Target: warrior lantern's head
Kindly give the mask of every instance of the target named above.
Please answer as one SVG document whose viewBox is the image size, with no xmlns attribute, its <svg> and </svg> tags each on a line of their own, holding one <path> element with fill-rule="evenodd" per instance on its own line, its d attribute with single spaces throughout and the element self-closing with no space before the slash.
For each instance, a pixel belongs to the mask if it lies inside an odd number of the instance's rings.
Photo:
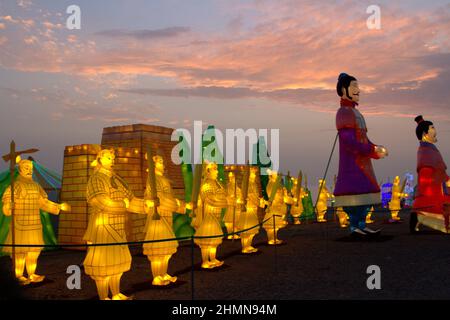
<svg viewBox="0 0 450 320">
<path fill-rule="evenodd" d="M 341 73 L 338 78 L 337 86 L 336 88 L 337 90 L 337 94 L 342 98 L 357 103 L 359 102 L 359 97 L 360 91 L 357 79 L 356 78 L 345 73 Z"/>
<path fill-rule="evenodd" d="M 437 133 L 435 128 L 432 122 L 424 120 L 422 115 L 420 115 L 415 118 L 416 123 L 417 121 L 416 134 L 418 140 L 431 143 L 436 143 L 437 141 Z"/>
<path fill-rule="evenodd" d="M 213 162 L 210 162 L 206 164 L 206 168 L 205 168 L 207 176 L 212 179 L 215 180 L 217 179 L 218 175 L 218 169 L 217 164 Z"/>
<path fill-rule="evenodd" d="M 28 160 L 20 160 L 19 164 L 18 162 L 19 168 L 19 172 L 20 176 L 21 176 L 28 179 L 32 179 L 33 171 L 33 165 L 32 161 Z"/>
<path fill-rule="evenodd" d="M 114 165 L 115 157 L 114 149 L 102 149 L 97 155 L 96 160 L 94 160 L 91 164 L 91 166 L 99 168 L 102 167 L 109 170 L 112 169 L 113 165 Z"/>
<path fill-rule="evenodd" d="M 155 165 L 155 172 L 162 174 L 164 173 L 165 169 L 164 160 L 162 156 L 163 155 L 158 154 L 158 155 L 153 156 L 153 160 Z"/>
</svg>

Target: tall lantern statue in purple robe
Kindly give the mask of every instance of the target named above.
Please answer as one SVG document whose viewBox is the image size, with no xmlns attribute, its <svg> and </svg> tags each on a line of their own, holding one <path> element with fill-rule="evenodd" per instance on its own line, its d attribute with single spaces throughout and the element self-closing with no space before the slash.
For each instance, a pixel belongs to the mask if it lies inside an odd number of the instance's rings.
<svg viewBox="0 0 450 320">
<path fill-rule="evenodd" d="M 335 198 L 335 207 L 341 207 L 350 216 L 350 230 L 353 236 L 364 238 L 364 237 L 378 234 L 379 230 L 374 231 L 366 226 L 366 216 L 372 206 L 381 203 L 380 190 L 372 165 L 371 159 L 381 159 L 388 155 L 386 148 L 382 146 L 373 144 L 369 139 L 367 135 L 367 128 L 364 118 L 357 108 L 359 100 L 360 89 L 356 78 L 345 73 L 339 75 L 337 86 L 337 93 L 341 97 L 340 106 L 336 116 L 336 125 L 339 136 L 339 148 L 340 152 L 339 161 L 339 170 L 334 192 Z"/>
</svg>

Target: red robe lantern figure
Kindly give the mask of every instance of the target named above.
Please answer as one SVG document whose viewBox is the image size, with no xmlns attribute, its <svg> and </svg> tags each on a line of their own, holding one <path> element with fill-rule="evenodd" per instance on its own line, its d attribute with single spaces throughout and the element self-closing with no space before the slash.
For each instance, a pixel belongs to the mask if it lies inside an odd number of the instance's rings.
<svg viewBox="0 0 450 320">
<path fill-rule="evenodd" d="M 437 132 L 432 122 L 424 120 L 421 115 L 414 118 L 417 123 L 416 135 L 420 142 L 417 157 L 417 162 L 418 184 L 413 206 L 414 210 L 411 215 L 410 228 L 412 232 L 417 232 L 421 224 L 445 233 L 450 233 L 449 225 L 450 207 L 450 198 L 447 188 L 450 187 L 450 179 L 446 172 L 447 167 L 438 149 L 435 144 L 437 141 Z"/>
</svg>

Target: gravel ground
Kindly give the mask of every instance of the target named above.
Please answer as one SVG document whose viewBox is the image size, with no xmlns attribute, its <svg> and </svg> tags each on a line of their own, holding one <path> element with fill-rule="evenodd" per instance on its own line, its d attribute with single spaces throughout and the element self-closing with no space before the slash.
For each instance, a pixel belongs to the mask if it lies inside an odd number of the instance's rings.
<svg viewBox="0 0 450 320">
<path fill-rule="evenodd" d="M 450 299 L 450 239 L 447 235 L 429 230 L 417 235 L 410 235 L 407 221 L 395 224 L 386 224 L 382 213 L 371 226 L 383 228 L 382 235 L 375 241 L 353 241 L 348 236 L 348 231 L 338 228 L 335 222 L 291 225 L 280 231 L 279 238 L 286 240 L 285 244 L 275 247 L 265 245 L 266 235 L 262 229 L 254 242 L 261 253 L 243 256 L 240 252 L 240 241 L 225 240 L 219 248 L 219 259 L 225 259 L 225 265 L 217 270 L 206 271 L 200 270 L 200 250 L 195 246 L 194 299 L 254 300 L 271 299 Z M 179 277 L 177 284 L 164 288 L 154 288 L 151 284 L 151 275 L 148 260 L 137 247 L 133 249 L 132 269 L 123 275 L 121 286 L 124 294 L 133 294 L 136 300 L 149 299 L 153 300 L 190 299 L 192 294 L 191 277 L 191 249 L 189 243 L 181 246 L 176 254 L 172 257 L 168 272 Z M 48 276 L 43 283 L 31 285 L 21 290 L 22 295 L 29 299 L 97 299 L 95 283 L 82 272 L 81 290 L 69 290 L 66 285 L 67 276 L 66 270 L 69 265 L 81 265 L 86 253 L 78 251 L 60 250 L 43 253 L 40 257 L 37 273 Z M 365 272 L 369 265 L 378 265 L 381 269 L 381 290 L 369 290 L 365 284 L 369 275 Z M 0 264 L 4 276 L 11 266 L 9 257 L 1 257 Z M 15 287 L 11 284 L 3 286 L 3 293 L 14 293 Z M 400 214 L 407 220 L 407 213 Z"/>
</svg>

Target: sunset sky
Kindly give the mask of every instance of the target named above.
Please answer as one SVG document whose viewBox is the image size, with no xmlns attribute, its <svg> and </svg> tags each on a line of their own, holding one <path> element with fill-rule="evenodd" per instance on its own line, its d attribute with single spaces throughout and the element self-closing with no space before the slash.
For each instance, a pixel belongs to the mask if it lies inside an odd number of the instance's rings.
<svg viewBox="0 0 450 320">
<path fill-rule="evenodd" d="M 0 154 L 8 153 L 10 139 L 16 140 L 18 148 L 38 147 L 41 151 L 34 157 L 49 168 L 61 172 L 64 146 L 85 143 L 100 143 L 102 127 L 138 123 L 191 129 L 194 119 L 221 128 L 280 128 L 280 163 L 282 171 L 294 174 L 300 169 L 307 173 L 312 185 L 323 174 L 336 131 L 334 121 L 339 102 L 335 87 L 339 73 L 346 72 L 358 78 L 361 90 L 360 109 L 366 119 L 371 140 L 388 148 L 390 157 L 374 162 L 378 180 L 415 171 L 417 145 L 414 118 L 418 113 L 433 121 L 438 131 L 438 147 L 450 165 L 450 1 L 434 0 L 375 1 L 231 0 L 66 1 L 0 0 Z M 66 8 L 74 3 L 81 8 L 81 30 L 68 30 Z M 367 29 L 367 7 L 373 3 L 381 7 L 381 30 Z M 336 150 L 328 180 L 336 173 L 338 163 Z M 0 170 L 8 166 L 2 161 Z"/>
</svg>

